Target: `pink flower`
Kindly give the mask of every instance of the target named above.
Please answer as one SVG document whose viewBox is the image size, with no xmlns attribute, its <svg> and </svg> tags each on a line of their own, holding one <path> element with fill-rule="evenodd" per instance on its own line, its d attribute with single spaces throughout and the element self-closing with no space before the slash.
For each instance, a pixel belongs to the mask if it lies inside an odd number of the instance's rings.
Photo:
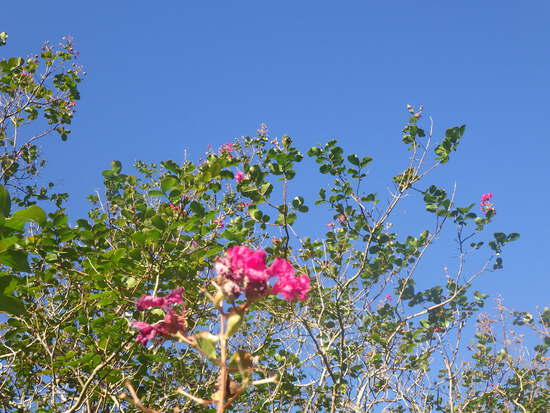
<svg viewBox="0 0 550 413">
<path fill-rule="evenodd" d="M 293 301 L 297 299 L 305 300 L 310 289 L 310 278 L 306 274 L 302 274 L 296 278 L 294 275 L 286 276 L 279 276 L 279 278 L 269 293 L 275 295 L 280 293 L 286 301 Z"/>
<path fill-rule="evenodd" d="M 482 195 L 480 204 L 482 212 L 486 215 L 491 211 L 493 215 L 496 214 L 496 210 L 492 203 L 488 201 L 493 198 L 493 193 L 487 193 Z"/>
<path fill-rule="evenodd" d="M 152 339 L 156 336 L 157 332 L 154 326 L 147 323 L 139 321 L 132 322 L 133 327 L 139 330 L 139 333 L 136 340 L 145 346 L 147 343 L 147 341 Z"/>
<path fill-rule="evenodd" d="M 386 298 L 386 301 L 391 303 L 393 301 L 393 297 L 389 294 L 387 294 L 385 298 Z"/>
<path fill-rule="evenodd" d="M 173 290 L 167 295 L 163 297 L 158 297 L 143 295 L 137 300 L 136 304 L 137 310 L 143 310 L 148 308 L 157 307 L 167 309 L 172 305 L 177 303 L 181 304 L 183 303 L 182 296 L 183 288 L 178 288 Z"/>
<path fill-rule="evenodd" d="M 240 278 L 246 277 L 253 281 L 267 281 L 265 262 L 266 253 L 262 250 L 252 250 L 244 246 L 239 246 L 228 249 L 227 253 L 230 257 L 232 270 L 235 274 L 239 273 L 243 275 L 236 276 Z"/>
<path fill-rule="evenodd" d="M 327 227 L 331 228 L 330 229 L 334 228 L 335 225 L 334 222 L 330 221 L 332 222 L 328 222 L 327 225 Z"/>
<path fill-rule="evenodd" d="M 280 258 L 276 258 L 269 268 L 267 269 L 267 273 L 271 276 L 277 276 L 280 278 L 285 277 L 289 277 L 294 276 L 294 269 L 292 265 L 285 259 Z"/>
<path fill-rule="evenodd" d="M 176 314 L 172 309 L 168 309 L 162 321 L 152 324 L 140 321 L 136 321 L 132 323 L 133 327 L 139 330 L 136 340 L 145 346 L 148 341 L 158 336 L 162 339 L 169 338 L 179 332 L 185 332 L 185 319 L 183 315 Z"/>
<path fill-rule="evenodd" d="M 238 171 L 235 178 L 237 182 L 240 182 L 246 179 L 245 175 L 242 173 L 244 172 Z"/>
<path fill-rule="evenodd" d="M 162 339 L 169 338 L 179 332 L 183 332 L 186 326 L 184 314 L 176 314 L 171 307 L 175 304 L 183 304 L 182 296 L 183 288 L 178 288 L 173 290 L 165 296 L 161 297 L 156 297 L 143 295 L 137 300 L 136 305 L 137 309 L 141 310 L 153 307 L 161 307 L 166 312 L 163 320 L 155 324 L 151 324 L 141 321 L 134 321 L 131 325 L 140 331 L 136 340 L 144 345 L 150 340 L 158 336 Z"/>
<path fill-rule="evenodd" d="M 276 258 L 268 268 L 265 263 L 266 253 L 262 250 L 252 250 L 245 246 L 236 246 L 228 249 L 223 257 L 218 258 L 215 264 L 216 272 L 225 279 L 223 286 L 225 293 L 237 297 L 242 291 L 248 296 L 255 296 L 269 294 L 276 295 L 280 293 L 285 300 L 305 299 L 309 290 L 309 277 L 305 274 L 295 277 L 294 268 L 290 262 L 282 258 Z M 278 280 L 270 290 L 268 284 L 268 279 L 276 276 Z"/>
<path fill-rule="evenodd" d="M 234 149 L 234 147 L 233 143 L 228 143 L 230 142 L 222 144 L 219 150 L 219 153 L 222 154 L 226 153 L 227 154 L 231 154 L 231 153 Z"/>
<path fill-rule="evenodd" d="M 342 214 L 338 216 L 337 219 L 340 223 L 345 223 L 346 221 L 346 216 L 343 214 Z"/>
<path fill-rule="evenodd" d="M 280 258 L 276 258 L 267 271 L 270 276 L 277 276 L 278 280 L 269 293 L 275 295 L 280 293 L 286 301 L 292 301 L 296 299 L 304 300 L 305 299 L 310 288 L 310 279 L 305 273 L 297 277 L 294 276 L 295 272 L 292 264 L 285 259 Z"/>
<path fill-rule="evenodd" d="M 136 306 L 138 310 L 143 310 L 148 308 L 157 307 L 163 307 L 164 303 L 164 298 L 162 297 L 156 297 L 144 295 L 143 295 L 136 301 Z"/>
</svg>

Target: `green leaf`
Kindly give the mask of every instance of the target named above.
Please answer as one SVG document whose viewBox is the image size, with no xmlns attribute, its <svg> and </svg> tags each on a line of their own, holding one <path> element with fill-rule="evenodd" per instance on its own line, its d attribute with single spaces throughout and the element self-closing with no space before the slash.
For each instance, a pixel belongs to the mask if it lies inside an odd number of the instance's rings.
<svg viewBox="0 0 550 413">
<path fill-rule="evenodd" d="M 25 308 L 23 304 L 20 300 L 15 297 L 11 296 L 7 296 L 3 294 L 0 294 L 0 312 L 3 312 L 14 315 L 19 315 L 25 312 Z"/>
<path fill-rule="evenodd" d="M 261 187 L 260 189 L 260 193 L 265 197 L 269 196 L 273 188 L 273 185 L 270 183 L 264 183 Z"/>
<path fill-rule="evenodd" d="M 111 167 L 112 171 L 114 171 L 117 175 L 121 170 L 122 166 L 121 162 L 117 160 L 113 160 L 111 163 Z"/>
<path fill-rule="evenodd" d="M 14 213 L 12 217 L 16 219 L 19 219 L 25 222 L 32 221 L 42 226 L 46 221 L 46 215 L 44 211 L 39 206 L 33 205 L 25 209 L 21 210 Z"/>
<path fill-rule="evenodd" d="M 0 185 L 0 214 L 4 217 L 8 217 L 10 213 L 11 205 L 11 201 L 10 196 L 8 192 L 3 185 Z"/>
<path fill-rule="evenodd" d="M 137 285 L 138 281 L 134 278 L 133 277 L 129 277 L 125 282 L 128 289 L 132 289 L 133 288 Z"/>
<path fill-rule="evenodd" d="M 2 238 L 0 241 L 0 252 L 2 252 L 6 250 L 16 243 L 20 240 L 20 238 L 15 236 L 11 236 L 13 237 Z"/>
<path fill-rule="evenodd" d="M 159 215 L 155 215 L 151 220 L 152 224 L 157 228 L 161 230 L 165 230 L 166 228 L 166 224 L 164 220 Z"/>
<path fill-rule="evenodd" d="M 203 331 L 196 334 L 195 339 L 196 337 L 197 346 L 198 350 L 206 357 L 210 360 L 216 360 L 216 344 L 218 340 L 218 337 L 206 331 Z"/>
<path fill-rule="evenodd" d="M 0 264 L 2 264 L 11 267 L 14 271 L 29 272 L 30 270 L 27 260 L 27 254 L 22 251 L 18 250 L 8 250 L 0 253 Z"/>
<path fill-rule="evenodd" d="M 360 161 L 356 154 L 350 154 L 347 158 L 349 162 L 353 164 L 354 165 L 358 166 L 360 165 Z"/>
<path fill-rule="evenodd" d="M 3 294 L 7 296 L 10 296 L 15 289 L 17 288 L 18 282 L 18 278 L 15 276 L 10 274 L 0 273 L 0 294 Z"/>
<path fill-rule="evenodd" d="M 171 189 L 179 182 L 178 178 L 177 178 L 173 176 L 167 176 L 162 179 L 161 183 L 161 187 L 162 191 L 166 193 L 167 192 Z"/>
<path fill-rule="evenodd" d="M 164 197 L 165 195 L 165 193 L 161 191 L 157 190 L 152 190 L 148 192 L 148 195 L 151 197 Z"/>
<path fill-rule="evenodd" d="M 263 214 L 260 210 L 254 207 L 250 207 L 248 210 L 248 212 L 252 219 L 259 222 L 261 219 L 263 215 Z"/>
<path fill-rule="evenodd" d="M 192 212 L 198 216 L 202 216 L 205 214 L 205 210 L 202 204 L 198 202 L 194 201 L 192 201 L 189 207 Z"/>
<path fill-rule="evenodd" d="M 236 311 L 234 309 L 227 317 L 227 330 L 226 334 L 228 338 L 235 334 L 242 323 L 243 319 L 243 316 Z"/>
</svg>

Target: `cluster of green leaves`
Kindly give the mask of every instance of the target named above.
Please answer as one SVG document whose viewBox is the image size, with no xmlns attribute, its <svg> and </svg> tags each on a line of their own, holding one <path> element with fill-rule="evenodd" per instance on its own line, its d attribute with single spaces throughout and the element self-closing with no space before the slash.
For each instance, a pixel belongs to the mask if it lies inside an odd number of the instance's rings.
<svg viewBox="0 0 550 413">
<path fill-rule="evenodd" d="M 464 412 L 492 411 L 507 412 L 544 412 L 550 404 L 550 371 L 547 360 L 550 343 L 548 332 L 550 325 L 550 308 L 545 308 L 536 318 L 531 314 L 524 312 L 515 312 L 513 324 L 517 326 L 527 325 L 541 337 L 542 342 L 534 346 L 532 360 L 525 360 L 516 346 L 523 341 L 523 337 L 513 330 L 505 323 L 504 308 L 500 305 L 498 321 L 488 317 L 479 318 L 475 338 L 474 351 L 472 355 L 473 363 L 467 365 L 462 375 L 463 393 L 457 396 L 459 411 Z M 497 328 L 507 332 L 503 338 L 496 332 Z"/>
<path fill-rule="evenodd" d="M 40 207 L 33 205 L 25 209 L 18 210 L 11 216 L 11 201 L 9 193 L 4 187 L 0 185 L 0 264 L 8 270 L 0 273 L 0 312 L 21 315 L 25 313 L 25 308 L 19 299 L 13 296 L 12 292 L 17 289 L 20 279 L 14 276 L 12 272 L 26 272 L 31 271 L 28 262 L 28 253 L 26 249 L 27 240 L 24 235 L 25 229 L 25 224 L 30 223 L 41 225 L 46 221 L 46 214 Z"/>
<path fill-rule="evenodd" d="M 81 80 L 82 70 L 75 62 L 77 55 L 70 38 L 64 38 L 57 48 L 45 43 L 40 54 L 25 58 L 20 56 L 0 59 L 0 93 L 2 97 L 2 104 L 0 108 L 0 177 L 5 185 L 14 189 L 13 199 L 19 206 L 28 205 L 31 199 L 50 199 L 60 204 L 66 196 L 58 194 L 47 195 L 52 184 L 39 187 L 29 183 L 29 179 L 37 175 L 39 169 L 44 166 L 45 160 L 41 158 L 37 141 L 44 138 L 54 131 L 63 140 L 67 140 L 70 131 L 68 127 L 71 123 L 75 110 L 76 103 L 80 97 L 77 85 Z M 3 33 L 1 46 L 6 43 L 7 35 Z"/>
</svg>

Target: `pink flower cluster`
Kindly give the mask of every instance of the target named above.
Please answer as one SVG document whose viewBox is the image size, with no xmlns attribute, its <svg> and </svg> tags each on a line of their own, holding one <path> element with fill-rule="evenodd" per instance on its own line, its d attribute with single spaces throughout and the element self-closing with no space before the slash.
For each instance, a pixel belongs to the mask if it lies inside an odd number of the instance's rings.
<svg viewBox="0 0 550 413">
<path fill-rule="evenodd" d="M 219 257 L 215 265 L 216 272 L 224 278 L 223 289 L 226 294 L 236 297 L 243 292 L 249 297 L 268 294 L 281 294 L 285 300 L 292 301 L 297 299 L 304 300 L 310 288 L 310 278 L 305 274 L 296 277 L 293 266 L 285 259 L 278 258 L 267 268 L 265 263 L 266 253 L 262 250 L 252 250 L 245 246 L 237 246 L 228 249 L 223 257 Z M 279 278 L 271 289 L 268 284 L 268 280 L 273 277 Z"/>
<path fill-rule="evenodd" d="M 184 315 L 175 313 L 172 307 L 175 304 L 183 304 L 182 296 L 183 288 L 177 288 L 164 297 L 158 297 L 143 295 L 137 300 L 136 304 L 137 310 L 142 310 L 150 308 L 162 308 L 165 312 L 164 319 L 158 323 L 152 324 L 140 321 L 136 321 L 132 323 L 133 327 L 140 330 L 136 340 L 144 345 L 153 338 L 158 337 L 162 340 L 168 338 L 176 333 L 185 331 L 185 319 Z"/>
<path fill-rule="evenodd" d="M 236 173 L 235 180 L 238 182 L 240 182 L 246 179 L 247 179 L 243 172 L 239 171 Z"/>
<path fill-rule="evenodd" d="M 493 193 L 487 193 L 482 195 L 480 204 L 481 206 L 482 212 L 486 215 L 491 211 L 493 215 L 496 214 L 496 210 L 492 203 L 489 201 L 493 198 Z"/>
<path fill-rule="evenodd" d="M 231 155 L 231 153 L 234 149 L 234 147 L 233 143 L 228 143 L 230 142 L 222 144 L 219 150 L 219 153 L 222 154 L 227 154 Z"/>
</svg>

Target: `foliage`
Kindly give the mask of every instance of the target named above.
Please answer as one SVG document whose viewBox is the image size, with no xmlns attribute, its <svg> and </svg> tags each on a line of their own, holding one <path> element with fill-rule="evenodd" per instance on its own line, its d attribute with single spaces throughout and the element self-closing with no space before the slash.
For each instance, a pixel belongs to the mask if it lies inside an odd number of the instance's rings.
<svg viewBox="0 0 550 413">
<path fill-rule="evenodd" d="M 71 226 L 60 196 L 26 183 L 41 167 L 35 140 L 54 130 L 66 139 L 77 95 L 80 69 L 67 65 L 76 55 L 67 41 L 58 50 L 46 45 L 39 59 L 10 58 L 0 61 L 2 169 L 5 187 L 0 188 L 0 310 L 7 314 L 0 322 L 0 406 L 6 411 L 212 411 L 207 401 L 222 388 L 228 398 L 238 394 L 231 406 L 232 411 L 445 412 L 503 411 L 542 412 L 550 401 L 548 377 L 549 309 L 538 315 L 511 313 L 515 325 L 531 328 L 542 340 L 529 355 L 511 333 L 502 338 L 493 331 L 494 320 L 480 313 L 488 296 L 472 289 L 477 276 L 503 268 L 503 247 L 520 237 L 517 233 L 484 235 L 495 216 L 496 207 L 477 209 L 475 202 L 459 207 L 447 191 L 428 182 L 429 175 L 452 159 L 464 134 L 464 126 L 448 129 L 439 143 L 421 127 L 423 110 L 410 107 L 402 139 L 408 151 L 406 166 L 392 178 L 393 192 L 388 199 L 364 190 L 372 157 L 347 154 L 335 139 L 306 152 L 317 165 L 323 185 L 313 203 L 291 190 L 305 172 L 310 187 L 315 181 L 304 156 L 288 136 L 270 139 L 263 125 L 257 135 L 226 144 L 197 162 L 135 163 L 135 173 L 126 173 L 117 160 L 104 172 L 105 194 L 90 196 L 90 213 Z M 282 257 L 312 281 L 308 299 L 296 305 L 266 294 L 230 322 L 214 295 L 225 283 L 212 283 L 216 264 L 230 247 L 243 246 L 265 250 L 268 258 Z M 160 340 L 148 348 L 136 341 L 135 320 L 151 325 L 166 319 L 170 306 L 145 312 L 135 302 L 145 295 L 151 303 L 181 287 L 185 293 L 171 303 L 185 308 L 185 334 L 196 341 Z M 414 236 L 398 233 L 392 221 L 406 196 L 423 205 L 431 225 Z M 450 263 L 444 273 L 422 267 L 431 248 L 451 233 L 458 239 L 454 271 Z M 251 384 L 234 389 L 220 385 L 216 358 L 222 343 L 206 333 L 233 324 L 226 339 L 229 368 L 236 382 Z M 30 123 L 39 125 L 39 115 L 46 119 L 46 128 L 21 144 L 20 129 Z M 478 317 L 472 349 L 463 344 L 467 328 Z M 328 211 L 332 217 L 327 226 L 310 223 Z M 507 310 L 499 305 L 498 322 L 506 325 Z M 53 212 L 46 214 L 35 202 L 46 202 Z M 467 262 L 480 266 L 470 271 Z M 301 228 L 314 229 L 302 235 Z M 431 284 L 425 285 L 428 270 Z"/>
</svg>

